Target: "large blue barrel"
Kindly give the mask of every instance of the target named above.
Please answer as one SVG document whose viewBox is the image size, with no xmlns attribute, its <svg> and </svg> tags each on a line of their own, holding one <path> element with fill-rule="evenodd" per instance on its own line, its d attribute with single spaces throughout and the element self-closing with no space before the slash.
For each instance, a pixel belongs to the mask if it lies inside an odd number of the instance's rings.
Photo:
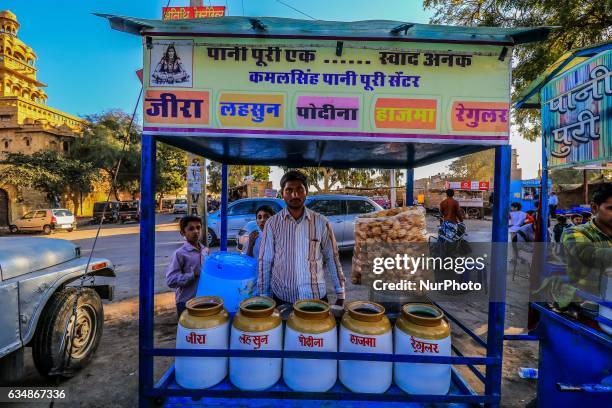
<svg viewBox="0 0 612 408">
<path fill-rule="evenodd" d="M 220 251 L 206 257 L 201 273 L 197 290 L 196 296 L 220 296 L 224 301 L 225 308 L 230 312 L 237 312 L 241 301 L 254 295 L 256 288 L 255 284 L 257 276 L 257 261 L 250 257 L 236 253 L 226 252 Z"/>
</svg>

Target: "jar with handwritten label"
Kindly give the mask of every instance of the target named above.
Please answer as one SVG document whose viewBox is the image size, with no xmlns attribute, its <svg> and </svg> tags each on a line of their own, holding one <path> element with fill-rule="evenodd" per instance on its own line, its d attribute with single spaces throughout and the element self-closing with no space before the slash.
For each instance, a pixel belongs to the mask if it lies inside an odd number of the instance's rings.
<svg viewBox="0 0 612 408">
<path fill-rule="evenodd" d="M 347 312 L 343 316 L 340 329 L 339 352 L 393 354 L 393 343 L 391 323 L 385 315 L 385 308 L 377 303 L 364 301 L 350 302 L 346 307 Z M 339 377 L 344 386 L 353 392 L 368 393 L 384 393 L 390 386 L 392 382 L 392 362 L 369 361 L 339 360 Z"/>
<path fill-rule="evenodd" d="M 189 300 L 186 304 L 186 309 L 180 317 L 177 330 L 176 347 L 186 349 L 227 349 L 229 334 L 229 315 L 224 306 L 223 300 L 219 297 L 209 296 L 204 296 Z M 175 357 L 175 377 L 178 384 L 183 388 L 196 389 L 202 389 L 211 387 L 222 381 L 228 375 L 228 357 Z"/>
<path fill-rule="evenodd" d="M 451 356 L 451 346 L 450 327 L 444 316 L 443 312 L 438 308 L 430 304 L 419 303 L 405 304 L 401 310 L 401 316 L 397 319 L 394 331 L 395 337 L 395 354 L 429 356 Z M 401 363 L 394 363 L 394 377 L 396 385 L 406 392 L 413 394 L 422 394 L 443 395 L 449 392 L 451 377 L 451 366 L 447 364 Z"/>
<path fill-rule="evenodd" d="M 274 300 L 268 297 L 260 296 L 255 296 L 240 302 L 240 309 L 233 319 L 230 336 L 230 350 L 282 350 L 282 341 L 283 337 L 281 319 Z M 280 378 L 281 374 L 282 360 L 278 358 L 241 357 L 231 357 L 229 366 L 230 380 L 235 386 L 243 390 L 264 390 L 274 385 Z"/>
<path fill-rule="evenodd" d="M 337 333 L 336 322 L 327 303 L 320 300 L 311 299 L 297 301 L 293 306 L 293 310 L 287 321 L 284 339 L 284 349 L 294 351 L 337 352 Z M 295 391 L 312 392 L 324 392 L 329 390 L 335 383 L 337 379 L 337 360 L 292 359 L 288 358 L 283 360 L 283 378 L 287 386 Z"/>
</svg>

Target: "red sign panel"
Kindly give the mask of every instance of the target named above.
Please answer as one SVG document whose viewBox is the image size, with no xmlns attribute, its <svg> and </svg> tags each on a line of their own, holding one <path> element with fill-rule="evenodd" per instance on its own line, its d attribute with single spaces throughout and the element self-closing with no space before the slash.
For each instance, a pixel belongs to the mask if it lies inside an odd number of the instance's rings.
<svg viewBox="0 0 612 408">
<path fill-rule="evenodd" d="M 225 14 L 225 6 L 205 6 L 201 7 L 163 7 L 162 14 L 163 20 L 176 20 L 189 19 L 206 18 L 223 17 Z"/>
<path fill-rule="evenodd" d="M 487 181 L 481 181 L 480 183 L 479 181 L 478 189 L 484 191 L 488 191 L 489 189 L 489 182 Z"/>
<path fill-rule="evenodd" d="M 469 181 L 461 181 L 460 189 L 463 190 L 471 190 L 471 182 Z"/>
</svg>

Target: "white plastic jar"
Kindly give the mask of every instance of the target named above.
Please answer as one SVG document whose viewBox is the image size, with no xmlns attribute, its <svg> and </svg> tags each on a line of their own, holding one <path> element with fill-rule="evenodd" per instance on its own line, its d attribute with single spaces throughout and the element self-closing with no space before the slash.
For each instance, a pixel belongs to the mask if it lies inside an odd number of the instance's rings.
<svg viewBox="0 0 612 408">
<path fill-rule="evenodd" d="M 394 331 L 395 337 L 395 354 L 402 355 L 441 356 L 451 356 L 451 344 L 450 327 L 442 311 L 433 305 L 421 303 L 403 305 L 400 316 L 397 320 Z M 451 380 L 451 366 L 447 364 L 401 363 L 394 363 L 394 378 L 396 385 L 406 392 L 412 394 L 422 394 L 443 395 L 448 393 Z"/>
<path fill-rule="evenodd" d="M 220 297 L 205 296 L 189 300 L 186 304 L 186 309 L 181 315 L 177 329 L 176 347 L 187 349 L 227 349 L 229 334 L 229 315 L 223 305 L 223 301 Z M 228 375 L 228 357 L 175 357 L 175 377 L 178 384 L 183 388 L 196 389 L 203 389 L 211 387 L 222 381 Z"/>
<path fill-rule="evenodd" d="M 343 317 L 340 330 L 339 351 L 343 352 L 389 354 L 393 354 L 393 343 L 391 325 L 389 320 L 385 315 L 385 308 L 377 303 L 361 301 L 350 302 L 346 307 L 347 311 Z M 392 362 L 341 360 L 339 364 L 339 377 L 344 386 L 353 392 L 368 393 L 384 393 L 390 386 L 392 382 Z"/>
<path fill-rule="evenodd" d="M 282 350 L 283 335 L 280 315 L 276 309 L 274 300 L 268 297 L 256 296 L 245 300 L 240 303 L 240 309 L 232 323 L 230 337 L 230 350 Z M 280 379 L 282 366 L 282 358 L 232 357 L 230 361 L 230 381 L 237 387 L 243 390 L 261 391 L 271 387 Z"/>
<path fill-rule="evenodd" d="M 293 311 L 287 321 L 284 339 L 284 350 L 298 351 L 337 352 L 337 331 L 335 319 L 331 313 L 329 305 L 322 300 L 298 300 L 293 306 Z M 295 391 L 310 392 L 327 392 L 337 381 L 337 360 L 319 359 L 294 359 L 288 358 L 283 361 L 283 378 L 287 386 Z"/>
</svg>

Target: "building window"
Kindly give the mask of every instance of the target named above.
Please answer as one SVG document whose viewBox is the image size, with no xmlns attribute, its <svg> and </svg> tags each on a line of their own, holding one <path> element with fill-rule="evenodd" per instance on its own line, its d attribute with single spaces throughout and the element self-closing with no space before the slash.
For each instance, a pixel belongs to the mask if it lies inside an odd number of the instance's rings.
<svg viewBox="0 0 612 408">
<path fill-rule="evenodd" d="M 2 122 L 6 122 L 10 121 L 11 117 L 11 115 L 0 115 L 0 121 Z"/>
<path fill-rule="evenodd" d="M 4 143 L 4 148 L 7 149 L 9 148 L 9 141 L 5 140 Z"/>
<path fill-rule="evenodd" d="M 69 152 L 69 142 L 65 141 L 62 144 L 63 147 L 63 151 L 67 152 L 68 150 Z"/>
</svg>

